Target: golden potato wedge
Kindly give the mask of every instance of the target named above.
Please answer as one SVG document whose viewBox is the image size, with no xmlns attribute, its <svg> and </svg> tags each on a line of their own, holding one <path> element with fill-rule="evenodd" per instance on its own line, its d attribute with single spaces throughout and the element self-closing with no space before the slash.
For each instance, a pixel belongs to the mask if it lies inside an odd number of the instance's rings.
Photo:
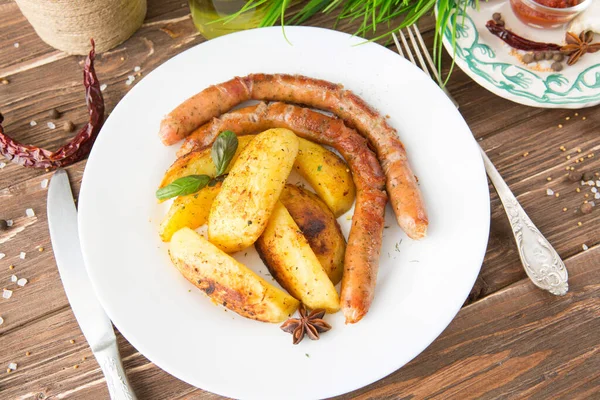
<svg viewBox="0 0 600 400">
<path fill-rule="evenodd" d="M 356 191 L 349 168 L 341 158 L 331 151 L 318 144 L 299 138 L 299 150 L 294 167 L 299 173 L 314 189 L 319 196 L 331 210 L 334 214 L 336 218 L 348 211 L 354 203 Z"/>
<path fill-rule="evenodd" d="M 214 200 L 221 188 L 221 183 L 217 183 L 214 187 L 206 186 L 198 192 L 190 195 L 177 197 L 172 204 L 167 214 L 163 220 L 159 228 L 159 235 L 164 242 L 170 241 L 173 234 L 180 229 L 184 227 L 195 229 L 207 223 L 210 209 Z"/>
<path fill-rule="evenodd" d="M 203 150 L 191 152 L 177 159 L 169 168 L 166 172 L 159 186 L 161 188 L 168 185 L 179 178 L 190 175 L 200 175 L 204 174 L 213 177 L 217 173 L 211 155 L 211 149 L 208 148 Z M 229 170 L 233 165 L 241 152 L 256 135 L 238 136 L 238 147 L 236 152 L 229 165 Z"/>
<path fill-rule="evenodd" d="M 326 273 L 335 286 L 342 278 L 346 241 L 332 212 L 318 196 L 308 190 L 299 187 L 295 185 L 287 184 L 281 194 L 280 200 L 302 232 Z"/>
<path fill-rule="evenodd" d="M 265 230 L 255 244 L 255 248 L 277 282 L 293 296 L 312 309 L 321 308 L 330 313 L 337 312 L 340 308 L 339 296 L 333 284 L 296 223 L 281 202 L 277 202 Z"/>
<path fill-rule="evenodd" d="M 293 314 L 299 305 L 298 301 L 291 296 L 267 282 L 245 266 L 220 250 L 194 231 L 188 228 L 182 228 L 172 236 L 169 253 L 172 261 L 185 278 L 207 294 L 212 300 L 245 317 L 265 322 L 279 323 L 283 321 Z"/>
<path fill-rule="evenodd" d="M 271 213 L 277 202 L 291 170 L 298 151 L 298 139 L 292 131 L 285 129 L 270 129 L 257 135 L 241 153 L 224 181 L 220 192 L 215 199 L 211 208 L 208 223 L 208 234 L 210 242 L 226 252 L 232 252 L 239 251 L 253 244 L 266 227 Z"/>
</svg>

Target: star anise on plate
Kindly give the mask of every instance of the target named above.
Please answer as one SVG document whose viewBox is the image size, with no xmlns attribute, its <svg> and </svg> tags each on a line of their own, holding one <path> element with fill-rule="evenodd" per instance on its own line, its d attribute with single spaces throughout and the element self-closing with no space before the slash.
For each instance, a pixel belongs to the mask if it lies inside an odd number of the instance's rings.
<svg viewBox="0 0 600 400">
<path fill-rule="evenodd" d="M 303 304 L 301 304 L 298 310 L 301 318 L 291 318 L 289 319 L 281 325 L 281 329 L 286 332 L 292 334 L 294 345 L 300 343 L 306 334 L 312 340 L 318 340 L 320 334 L 331 329 L 330 325 L 322 319 L 325 314 L 325 310 L 319 309 L 315 309 L 308 313 L 307 310 Z"/>
<path fill-rule="evenodd" d="M 560 51 L 569 56 L 567 63 L 569 65 L 574 65 L 585 53 L 594 53 L 600 50 L 600 42 L 592 43 L 594 36 L 594 32 L 590 31 L 582 31 L 579 36 L 572 32 L 567 32 L 566 39 L 567 44 L 561 47 Z"/>
</svg>

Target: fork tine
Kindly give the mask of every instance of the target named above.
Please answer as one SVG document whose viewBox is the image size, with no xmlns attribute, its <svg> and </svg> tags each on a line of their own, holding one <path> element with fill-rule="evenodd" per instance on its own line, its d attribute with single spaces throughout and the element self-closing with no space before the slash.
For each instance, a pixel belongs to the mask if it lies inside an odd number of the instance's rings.
<svg viewBox="0 0 600 400">
<path fill-rule="evenodd" d="M 409 26 L 407 29 L 408 34 L 411 44 L 412 44 L 422 69 L 431 79 L 432 77 L 431 73 L 428 70 L 427 66 L 422 56 L 422 52 L 419 48 L 419 46 Z"/>
<path fill-rule="evenodd" d="M 395 44 L 397 48 L 398 52 L 402 57 L 406 58 L 399 43 L 398 39 L 395 33 L 393 32 L 392 31 L 392 36 Z"/>
<path fill-rule="evenodd" d="M 409 45 L 408 44 L 402 31 L 403 30 L 399 30 L 398 32 L 400 36 L 400 38 L 405 48 L 408 55 L 409 59 L 412 63 L 416 65 L 416 63 Z"/>
<path fill-rule="evenodd" d="M 438 82 L 439 83 L 441 83 L 441 79 L 439 75 L 438 71 L 433 61 L 425 44 L 421 34 L 417 26 L 416 25 L 412 25 L 416 36 L 420 45 L 425 58 L 427 61 L 433 74 Z"/>
</svg>

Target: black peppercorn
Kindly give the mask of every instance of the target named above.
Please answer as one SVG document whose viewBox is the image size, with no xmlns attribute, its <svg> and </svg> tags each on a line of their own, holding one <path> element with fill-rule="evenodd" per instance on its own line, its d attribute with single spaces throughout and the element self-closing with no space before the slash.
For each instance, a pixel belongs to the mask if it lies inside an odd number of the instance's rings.
<svg viewBox="0 0 600 400">
<path fill-rule="evenodd" d="M 573 182 L 577 182 L 581 180 L 583 176 L 584 175 L 580 172 L 575 170 L 571 171 L 570 171 L 568 176 L 569 180 Z"/>
<path fill-rule="evenodd" d="M 589 203 L 583 203 L 580 208 L 580 211 L 584 214 L 588 214 L 592 212 L 592 210 L 593 206 Z"/>
<path fill-rule="evenodd" d="M 563 69 L 563 65 L 560 62 L 556 61 L 551 64 L 551 66 L 552 70 L 557 71 L 557 72 L 562 70 Z"/>
<path fill-rule="evenodd" d="M 56 109 L 54 108 L 50 110 L 48 114 L 51 119 L 58 119 L 60 116 L 60 112 Z"/>
<path fill-rule="evenodd" d="M 594 173 L 588 171 L 583 174 L 583 180 L 586 181 L 594 180 Z"/>
<path fill-rule="evenodd" d="M 70 121 L 66 121 L 63 126 L 63 130 L 66 132 L 73 132 L 75 129 L 75 125 Z"/>
</svg>

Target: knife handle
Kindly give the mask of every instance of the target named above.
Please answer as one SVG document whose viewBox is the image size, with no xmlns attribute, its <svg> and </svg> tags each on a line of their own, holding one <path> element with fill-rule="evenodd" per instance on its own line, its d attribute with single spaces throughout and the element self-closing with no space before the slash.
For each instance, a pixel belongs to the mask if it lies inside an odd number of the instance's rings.
<svg viewBox="0 0 600 400">
<path fill-rule="evenodd" d="M 105 376 L 111 400 L 137 400 L 125 373 L 116 341 L 114 341 L 109 345 L 104 347 L 100 350 L 93 352 Z"/>
</svg>

